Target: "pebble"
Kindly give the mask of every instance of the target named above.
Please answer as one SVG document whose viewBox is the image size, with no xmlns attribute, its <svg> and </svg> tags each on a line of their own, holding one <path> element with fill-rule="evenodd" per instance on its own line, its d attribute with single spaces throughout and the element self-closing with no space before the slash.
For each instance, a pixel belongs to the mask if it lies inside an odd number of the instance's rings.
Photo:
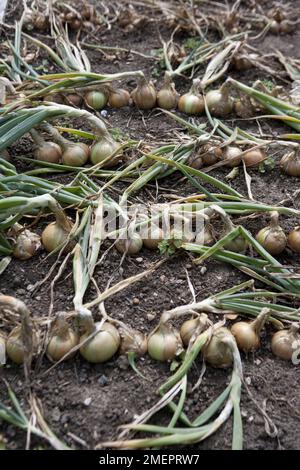
<svg viewBox="0 0 300 470">
<path fill-rule="evenodd" d="M 167 281 L 166 280 L 166 276 L 165 275 L 161 275 L 160 277 L 160 281 L 163 282 Z"/>
<path fill-rule="evenodd" d="M 153 321 L 155 319 L 156 315 L 153 313 L 148 313 L 147 316 L 148 321 Z"/>
<path fill-rule="evenodd" d="M 245 380 L 246 384 L 250 386 L 252 381 L 251 382 L 251 377 L 246 377 Z"/>
<path fill-rule="evenodd" d="M 138 263 L 142 263 L 143 262 L 143 258 L 142 257 L 138 257 L 137 259 L 136 257 L 136 262 Z"/>
<path fill-rule="evenodd" d="M 192 265 L 191 264 L 187 264 L 186 267 L 186 269 L 192 269 Z"/>
<path fill-rule="evenodd" d="M 135 297 L 136 298 L 133 298 L 132 302 L 134 305 L 138 305 L 140 302 L 140 300 L 139 299 Z"/>
<path fill-rule="evenodd" d="M 61 413 L 58 407 L 55 407 L 52 412 L 51 414 L 52 418 L 53 421 L 58 422 L 60 421 L 61 417 Z"/>
<path fill-rule="evenodd" d="M 260 365 L 262 361 L 259 359 L 257 359 L 254 361 L 257 366 L 259 366 Z"/>
<path fill-rule="evenodd" d="M 106 386 L 108 383 L 108 379 L 106 375 L 101 375 L 98 380 L 99 385 L 102 386 Z"/>
<path fill-rule="evenodd" d="M 30 284 L 28 284 L 26 288 L 28 292 L 29 291 L 32 291 L 34 287 L 34 285 Z"/>
<path fill-rule="evenodd" d="M 21 296 L 26 294 L 26 291 L 23 289 L 17 289 L 16 292 L 16 294 Z"/>
<path fill-rule="evenodd" d="M 93 398 L 90 397 L 86 398 L 83 402 L 83 404 L 87 407 L 91 404 L 92 400 L 92 399 Z"/>
<path fill-rule="evenodd" d="M 200 270 L 200 274 L 203 275 L 207 272 L 207 267 L 203 266 L 202 266 Z"/>
</svg>

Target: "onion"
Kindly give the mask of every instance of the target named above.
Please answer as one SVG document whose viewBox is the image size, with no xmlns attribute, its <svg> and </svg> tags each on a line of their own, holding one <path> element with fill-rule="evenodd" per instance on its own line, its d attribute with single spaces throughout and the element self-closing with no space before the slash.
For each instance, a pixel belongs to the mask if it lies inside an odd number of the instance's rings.
<svg viewBox="0 0 300 470">
<path fill-rule="evenodd" d="M 242 157 L 241 154 L 241 150 L 237 147 L 231 146 L 227 146 L 223 154 L 223 159 L 226 160 L 228 159 L 228 161 L 225 166 L 230 167 L 234 167 L 239 165 L 241 161 Z"/>
<path fill-rule="evenodd" d="M 290 328 L 287 330 L 282 330 L 275 333 L 272 338 L 271 343 L 271 347 L 273 354 L 282 359 L 287 360 L 291 360 L 294 354 L 300 347 L 300 333 L 299 335 L 300 327 L 300 323 L 292 323 Z"/>
<path fill-rule="evenodd" d="M 121 327 L 119 330 L 121 338 L 120 352 L 124 354 L 132 352 L 139 356 L 146 354 L 147 350 L 147 340 L 146 335 L 137 330 L 127 327 Z"/>
<path fill-rule="evenodd" d="M 182 341 L 185 346 L 188 346 L 192 337 L 195 337 L 202 333 L 209 326 L 208 317 L 205 313 L 201 313 L 198 317 L 185 321 L 182 325 L 180 329 L 180 334 Z"/>
<path fill-rule="evenodd" d="M 222 87 L 218 90 L 212 90 L 207 93 L 205 97 L 207 106 L 210 112 L 213 116 L 224 117 L 231 113 L 233 108 L 233 101 L 228 92 L 227 88 Z"/>
<path fill-rule="evenodd" d="M 127 106 L 130 104 L 130 95 L 128 91 L 124 89 L 120 88 L 116 88 L 118 89 L 114 89 L 110 90 L 109 97 L 109 105 L 114 108 L 119 108 Z"/>
<path fill-rule="evenodd" d="M 195 234 L 188 229 L 185 229 L 185 227 L 179 228 L 177 228 L 173 227 L 170 232 L 170 239 L 173 240 L 177 240 L 186 243 L 192 243 L 195 238 Z"/>
<path fill-rule="evenodd" d="M 288 153 L 283 156 L 280 162 L 280 166 L 283 172 L 287 174 L 288 175 L 293 176 L 300 177 L 300 152 L 298 148 L 297 151 L 293 151 Z"/>
<path fill-rule="evenodd" d="M 75 93 L 69 93 L 71 94 L 67 94 L 66 97 L 67 104 L 71 105 L 75 107 L 79 107 L 82 103 L 82 98 L 79 94 Z"/>
<path fill-rule="evenodd" d="M 255 149 L 251 150 L 250 148 L 250 150 L 243 154 L 242 159 L 245 163 L 246 167 L 256 167 L 266 159 L 266 155 L 264 151 L 260 149 Z"/>
<path fill-rule="evenodd" d="M 157 249 L 161 241 L 164 240 L 164 235 L 162 230 L 158 227 L 154 225 L 153 227 L 153 225 L 147 229 L 146 239 L 143 235 L 143 242 L 146 248 L 153 250 Z"/>
<path fill-rule="evenodd" d="M 183 95 L 179 99 L 178 104 L 178 108 L 181 112 L 192 115 L 199 114 L 203 113 L 204 109 L 204 101 L 202 96 L 199 91 L 199 83 L 200 85 L 199 79 L 195 79 L 191 88 L 189 92 Z"/>
<path fill-rule="evenodd" d="M 296 227 L 288 234 L 287 241 L 288 245 L 294 252 L 299 253 L 300 253 L 300 226 Z"/>
<path fill-rule="evenodd" d="M 95 110 L 101 110 L 107 105 L 108 99 L 108 95 L 106 92 L 102 91 L 98 91 L 94 90 L 96 91 L 91 91 L 86 94 L 85 97 L 85 101 L 87 105 Z"/>
<path fill-rule="evenodd" d="M 64 98 L 62 94 L 60 93 L 52 93 L 48 95 L 46 95 L 43 97 L 43 101 L 51 102 L 61 104 L 65 103 L 64 102 Z"/>
<path fill-rule="evenodd" d="M 115 246 L 118 251 L 123 254 L 126 253 L 131 254 L 135 254 L 137 253 L 141 250 L 143 245 L 143 241 L 141 237 L 137 232 L 132 232 L 134 233 L 129 234 L 129 238 L 123 239 L 120 238 L 116 241 Z"/>
<path fill-rule="evenodd" d="M 166 324 L 162 324 L 148 336 L 148 352 L 151 358 L 162 362 L 167 361 L 173 360 L 182 350 L 182 344 L 180 336 L 177 330 L 171 326 Z"/>
<path fill-rule="evenodd" d="M 34 155 L 35 159 L 41 161 L 52 163 L 59 163 L 61 159 L 62 155 L 62 151 L 58 144 L 57 144 L 53 142 L 45 142 L 43 145 L 35 150 Z"/>
<path fill-rule="evenodd" d="M 41 240 L 40 236 L 35 233 L 26 229 L 17 235 L 13 249 L 13 255 L 17 258 L 21 260 L 25 260 L 29 259 L 33 256 L 40 250 L 41 246 Z"/>
<path fill-rule="evenodd" d="M 222 158 L 223 154 L 223 152 L 221 148 L 217 146 L 213 146 L 209 144 L 207 144 L 202 147 L 201 152 L 202 159 L 203 163 L 205 166 L 209 166 L 213 165 Z"/>
<path fill-rule="evenodd" d="M 80 348 L 80 353 L 88 362 L 95 363 L 101 363 L 111 359 L 113 355 L 117 352 L 120 344 L 120 336 L 118 330 L 110 323 L 106 322 L 100 327 L 101 323 L 96 323 L 89 326 L 85 334 L 80 337 L 80 343 L 86 340 L 94 331 L 98 331 L 96 335 Z"/>
<path fill-rule="evenodd" d="M 16 326 L 10 333 L 7 338 L 6 345 L 6 351 L 7 355 L 13 362 L 17 364 L 21 364 L 24 362 L 25 352 L 24 345 L 22 339 L 22 327 L 20 326 Z"/>
<path fill-rule="evenodd" d="M 164 82 L 162 87 L 160 90 L 157 94 L 157 102 L 159 107 L 163 109 L 169 110 L 177 107 L 177 106 L 179 95 L 176 90 L 173 82 L 169 73 L 167 72 L 166 71 L 164 78 Z"/>
<path fill-rule="evenodd" d="M 202 155 L 198 153 L 198 154 L 191 154 L 187 161 L 187 165 L 190 166 L 190 167 L 198 170 L 202 168 L 203 166 L 203 162 Z"/>
<path fill-rule="evenodd" d="M 57 317 L 46 352 L 49 359 L 53 361 L 59 361 L 67 354 L 77 345 L 79 340 L 78 336 L 71 327 L 70 328 L 64 318 L 64 312 L 60 312 Z M 71 353 L 67 358 L 68 359 L 74 356 L 76 352 Z"/>
<path fill-rule="evenodd" d="M 53 222 L 48 225 L 42 232 L 42 243 L 47 252 L 51 252 L 67 241 L 70 232 L 66 230 L 57 222 Z"/>
<path fill-rule="evenodd" d="M 216 330 L 213 334 L 211 339 L 207 346 L 204 347 L 203 351 L 203 355 L 206 362 L 215 367 L 221 368 L 225 368 L 230 367 L 233 361 L 233 355 L 232 350 L 229 346 L 228 339 L 235 339 L 234 338 L 230 331 L 226 327 L 221 327 Z"/>
<path fill-rule="evenodd" d="M 196 236 L 195 243 L 206 246 L 212 245 L 214 242 L 215 241 L 211 230 L 207 224 L 205 224 L 203 228 Z"/>
<path fill-rule="evenodd" d="M 271 220 L 270 225 L 262 229 L 258 232 L 256 236 L 256 240 L 264 247 L 266 251 L 273 255 L 277 255 L 281 253 L 286 247 L 287 242 L 287 238 L 283 230 L 280 226 L 278 222 L 279 216 L 278 212 L 271 212 Z"/>
<path fill-rule="evenodd" d="M 235 338 L 237 343 L 238 347 L 245 352 L 249 352 L 257 350 L 260 346 L 260 333 L 270 313 L 269 308 L 264 308 L 253 322 L 243 322 L 245 321 L 236 322 L 231 328 L 231 332 Z"/>
<path fill-rule="evenodd" d="M 89 148 L 86 144 L 82 143 L 68 143 L 63 152 L 62 157 L 63 164 L 70 166 L 77 167 L 83 166 L 87 161 L 89 157 L 90 152 Z"/>
<path fill-rule="evenodd" d="M 275 20 L 272 20 L 269 24 L 269 29 L 272 33 L 277 34 L 280 32 L 280 23 Z"/>
<path fill-rule="evenodd" d="M 132 92 L 132 98 L 134 102 L 138 108 L 146 110 L 151 109 L 156 105 L 156 99 L 157 97 L 155 88 L 152 82 L 148 82 L 145 77 L 141 77 L 136 88 Z"/>
<path fill-rule="evenodd" d="M 102 162 L 109 157 L 112 157 L 102 166 L 105 168 L 110 168 L 116 165 L 117 162 L 121 159 L 122 155 L 120 145 L 112 139 L 109 135 L 105 135 L 91 147 L 90 159 L 93 165 L 95 165 Z M 112 156 L 119 148 L 119 151 L 116 155 Z"/>
<path fill-rule="evenodd" d="M 246 55 L 240 54 L 238 54 L 234 56 L 233 61 L 234 66 L 237 70 L 242 71 L 248 70 L 252 68 L 253 66 L 252 61 L 247 57 L 253 57 L 254 60 L 256 60 L 258 56 L 255 54 L 245 54 Z"/>
<path fill-rule="evenodd" d="M 245 252 L 248 247 L 248 243 L 242 235 L 238 235 L 233 239 L 224 244 L 224 248 L 227 250 L 235 252 L 241 253 Z M 225 224 L 225 228 L 223 233 L 222 236 L 223 237 L 230 233 L 236 228 L 234 224 L 232 222 L 230 218 L 230 217 L 225 214 L 223 215 L 221 214 L 223 220 Z"/>
<path fill-rule="evenodd" d="M 281 21 L 280 25 L 279 26 L 279 32 L 283 34 L 287 34 L 295 31 L 296 25 L 296 24 L 286 19 L 286 20 Z"/>
</svg>

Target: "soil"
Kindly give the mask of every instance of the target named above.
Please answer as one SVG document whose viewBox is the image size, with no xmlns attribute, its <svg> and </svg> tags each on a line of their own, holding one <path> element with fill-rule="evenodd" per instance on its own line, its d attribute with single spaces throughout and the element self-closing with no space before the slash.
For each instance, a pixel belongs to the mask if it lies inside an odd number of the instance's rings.
<svg viewBox="0 0 300 470">
<path fill-rule="evenodd" d="M 156 362 L 145 356 L 137 361 L 137 366 L 148 380 L 139 377 L 131 368 L 124 356 L 117 356 L 104 364 L 90 365 L 78 356 L 48 371 L 52 364 L 44 357 L 41 365 L 36 366 L 31 378 L 33 391 L 40 401 L 45 420 L 56 435 L 73 448 L 93 449 L 99 442 L 116 438 L 118 434 L 118 426 L 129 422 L 157 401 L 157 389 L 170 375 L 170 365 Z M 242 357 L 245 377 L 252 397 L 243 389 L 241 406 L 244 426 L 244 448 L 249 449 L 300 449 L 300 391 L 299 368 L 275 358 L 270 351 L 270 339 L 273 328 L 268 326 L 263 332 L 261 349 L 254 354 Z M 187 271 L 199 300 L 244 281 L 248 277 L 229 266 L 210 260 L 204 262 L 205 272 L 192 263 L 189 254 L 180 252 L 163 263 L 152 275 L 108 299 L 105 306 L 110 315 L 146 333 L 155 327 L 162 311 L 192 301 L 187 282 Z M 28 261 L 13 260 L 0 279 L 1 294 L 13 295 L 25 301 L 35 318 L 47 316 L 50 303 L 49 280 L 32 293 L 30 287 L 44 278 L 55 260 L 42 253 Z M 141 6 L 136 9 L 149 19 L 144 25 L 127 32 L 114 22 L 109 30 L 101 31 L 88 38 L 86 42 L 123 47 L 149 55 L 152 50 L 162 48 L 157 29 L 166 41 L 170 37 L 171 29 L 158 20 L 160 15 Z M 114 110 L 107 108 L 107 123 L 134 139 L 159 142 L 169 141 L 175 128 L 185 133 L 180 127 L 157 111 L 140 112 L 133 108 Z M 268 167 L 263 173 L 254 169 L 249 171 L 252 181 L 252 191 L 255 199 L 268 204 L 277 204 L 284 199 L 289 207 L 300 208 L 299 179 L 284 176 L 277 167 L 280 155 L 276 154 L 274 168 Z M 113 274 L 115 282 L 143 271 L 161 258 L 161 254 L 144 249 L 137 255 L 127 257 L 120 268 L 120 254 L 113 249 L 96 270 L 95 279 L 101 292 L 105 289 L 108 281 Z M 128 53 L 111 53 L 104 55 L 97 51 L 86 50 L 94 72 L 109 73 L 138 69 L 153 77 L 158 85 L 162 82 L 163 72 L 155 60 Z M 184 411 L 192 418 L 196 417 L 224 388 L 230 378 L 230 371 L 207 367 L 201 386 L 194 392 L 189 391 Z M 177 172 L 160 182 L 160 193 L 156 195 L 156 188 L 150 185 L 138 194 L 139 198 L 160 201 L 173 191 L 178 196 L 194 194 L 198 191 Z M 293 33 L 279 36 L 269 33 L 254 45 L 265 53 L 271 52 L 275 46 L 288 56 L 299 57 L 300 28 Z M 73 289 L 71 271 L 73 266 L 69 263 L 63 276 L 55 286 L 54 311 L 72 310 Z M 0 371 L 1 376 L 10 384 L 24 409 L 28 411 L 23 369 L 9 362 Z M 193 446 L 193 450 L 212 449 L 231 449 L 232 420 L 230 419 L 217 433 L 202 443 Z M 26 444 L 26 434 L 12 426 L 0 422 L 0 440 L 4 440 L 7 449 L 24 449 Z M 228 74 L 250 84 L 257 78 L 277 81 L 276 71 L 272 76 L 258 69 L 245 72 L 230 70 Z M 10 149 L 14 157 L 31 155 L 32 149 L 29 139 L 24 138 Z M 266 216 L 246 220 L 246 227 L 254 234 L 267 222 Z M 288 132 L 287 128 L 264 120 L 261 124 L 263 132 L 270 133 Z M 299 266 L 300 258 L 288 250 L 279 259 L 283 264 Z M 263 407 L 279 432 L 273 437 L 268 434 L 261 410 Z M 247 191 L 242 169 L 239 174 L 230 184 L 242 193 Z M 190 385 L 196 383 L 203 363 L 199 359 L 189 374 Z M 286 231 L 300 223 L 293 217 L 282 217 L 281 223 Z M 243 129 L 258 132 L 257 121 L 239 121 Z M 175 84 L 181 94 L 189 89 L 190 80 L 178 79 Z M 44 441 L 32 437 L 31 448 L 38 449 L 49 448 Z M 0 380 L 0 401 L 9 404 L 4 382 Z M 212 175 L 224 181 L 228 168 L 213 170 Z M 6 21 L 11 25 L 17 17 L 17 8 L 13 8 L 7 15 Z M 166 410 L 158 414 L 158 422 L 167 424 L 170 417 Z M 183 45 L 189 36 L 188 31 L 175 36 L 175 41 Z M 90 287 L 86 295 L 87 302 L 97 295 L 95 287 Z M 15 162 L 19 172 L 29 167 L 16 158 Z M 132 90 L 135 85 L 134 80 L 127 80 L 122 84 Z M 42 219 L 36 229 L 40 232 L 49 220 Z M 2 37 L 12 37 L 4 28 Z M 300 7 L 300 1 L 294 1 L 293 6 Z M 121 9 L 123 2 L 113 2 Z M 264 6 L 274 2 L 259 2 Z M 196 122 L 206 122 L 202 116 Z M 41 39 L 43 35 L 32 32 Z M 76 436 L 83 441 L 80 445 Z M 95 318 L 99 313 L 94 309 Z M 103 249 L 110 244 L 106 242 Z"/>
</svg>

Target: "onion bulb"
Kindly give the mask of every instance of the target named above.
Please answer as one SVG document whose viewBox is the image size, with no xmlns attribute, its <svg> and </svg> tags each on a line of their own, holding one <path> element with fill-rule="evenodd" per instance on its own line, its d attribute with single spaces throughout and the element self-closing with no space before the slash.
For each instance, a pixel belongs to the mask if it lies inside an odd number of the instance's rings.
<svg viewBox="0 0 300 470">
<path fill-rule="evenodd" d="M 170 239 L 173 240 L 178 240 L 184 243 L 191 243 L 193 242 L 195 238 L 195 234 L 187 227 L 183 226 L 184 227 L 173 227 L 170 232 Z"/>
<path fill-rule="evenodd" d="M 120 344 L 120 336 L 118 330 L 111 324 L 107 322 L 100 327 L 101 323 L 92 323 L 88 327 L 86 331 L 80 338 L 80 343 L 86 340 L 93 332 L 97 331 L 96 335 L 80 348 L 80 353 L 88 362 L 95 363 L 101 363 L 111 359 L 118 349 Z"/>
<path fill-rule="evenodd" d="M 140 235 L 136 232 L 131 232 L 133 233 L 128 234 L 128 238 L 124 239 L 119 238 L 116 242 L 115 245 L 116 249 L 121 253 L 135 254 L 139 252 L 142 248 L 143 244 L 143 241 Z"/>
<path fill-rule="evenodd" d="M 300 347 L 300 323 L 292 323 L 288 330 L 284 329 L 277 332 L 273 335 L 271 342 L 271 347 L 273 354 L 282 359 L 287 360 L 291 360 L 294 354 Z"/>
<path fill-rule="evenodd" d="M 101 110 L 107 105 L 108 99 L 108 95 L 105 91 L 99 90 L 95 90 L 88 92 L 85 96 L 85 101 L 87 105 L 95 110 Z"/>
<path fill-rule="evenodd" d="M 119 330 L 121 338 L 120 352 L 124 354 L 132 352 L 139 356 L 146 354 L 147 350 L 147 340 L 146 335 L 137 330 L 127 327 L 121 327 Z"/>
<path fill-rule="evenodd" d="M 196 154 L 193 153 L 188 159 L 187 161 L 187 165 L 197 170 L 201 169 L 203 166 L 203 162 L 202 155 L 198 153 Z"/>
<path fill-rule="evenodd" d="M 280 162 L 280 166 L 283 172 L 290 176 L 293 176 L 300 177 L 300 150 L 298 149 L 297 151 L 293 151 L 288 153 L 283 156 Z"/>
<path fill-rule="evenodd" d="M 53 361 L 59 361 L 67 354 L 77 345 L 79 340 L 78 336 L 72 328 L 68 326 L 67 322 L 64 318 L 64 312 L 60 312 L 57 316 L 56 322 L 52 331 L 50 340 L 48 344 L 46 353 L 49 359 Z M 73 354 L 68 355 L 66 359 L 73 357 L 76 352 L 71 353 Z"/>
<path fill-rule="evenodd" d="M 300 253 L 300 226 L 296 227 L 288 234 L 287 241 L 288 245 L 294 252 L 299 253 Z"/>
<path fill-rule="evenodd" d="M 62 161 L 64 165 L 72 166 L 75 167 L 79 167 L 84 165 L 87 161 L 89 157 L 90 152 L 89 148 L 86 144 L 82 143 L 71 143 L 69 142 L 67 146 L 66 145 L 62 156 Z"/>
<path fill-rule="evenodd" d="M 272 255 L 277 255 L 281 253 L 286 247 L 287 243 L 287 238 L 283 230 L 280 226 L 278 222 L 279 216 L 278 212 L 271 212 L 271 220 L 269 225 L 259 231 L 256 236 L 256 240 Z"/>
<path fill-rule="evenodd" d="M 166 361 L 170 361 L 174 359 L 182 350 L 182 344 L 179 332 L 170 325 L 162 324 L 148 336 L 148 352 L 151 358 L 162 362 Z"/>
<path fill-rule="evenodd" d="M 212 232 L 208 225 L 209 224 L 205 224 L 203 228 L 200 232 L 198 232 L 196 236 L 195 243 L 206 246 L 209 246 L 213 244 L 215 240 L 214 239 Z"/>
<path fill-rule="evenodd" d="M 157 97 L 155 88 L 152 82 L 147 81 L 145 77 L 140 77 L 137 87 L 133 90 L 131 95 L 134 102 L 139 109 L 147 110 L 152 109 L 156 105 L 156 101 Z"/>
<path fill-rule="evenodd" d="M 225 249 L 231 251 L 239 253 L 241 253 L 245 252 L 248 247 L 248 243 L 242 235 L 237 235 L 236 237 L 231 240 L 227 241 L 224 246 Z M 226 235 L 231 233 L 236 227 L 235 226 L 232 222 L 229 216 L 221 213 L 221 216 L 225 225 L 225 228 L 222 237 L 226 236 Z"/>
<path fill-rule="evenodd" d="M 245 163 L 246 167 L 256 167 L 266 159 L 266 155 L 264 151 L 260 149 L 255 149 L 251 150 L 251 149 L 242 155 L 242 159 Z"/>
<path fill-rule="evenodd" d="M 7 355 L 14 363 L 18 364 L 22 364 L 24 361 L 25 354 L 25 350 L 22 338 L 22 327 L 20 326 L 16 326 L 10 333 L 7 338 L 6 345 L 6 351 Z M 36 339 L 35 337 L 34 342 L 36 345 Z"/>
<path fill-rule="evenodd" d="M 118 89 L 111 89 L 109 93 L 109 105 L 113 108 L 121 108 L 129 105 L 130 103 L 130 95 L 128 91 L 124 89 L 120 88 L 116 88 Z"/>
<path fill-rule="evenodd" d="M 242 158 L 241 151 L 238 147 L 231 146 L 227 146 L 223 154 L 223 158 L 224 160 L 228 160 L 225 165 L 225 166 L 230 167 L 234 167 L 239 165 L 241 161 Z"/>
<path fill-rule="evenodd" d="M 169 73 L 167 72 L 166 71 L 164 78 L 164 82 L 162 87 L 157 94 L 157 102 L 159 107 L 163 109 L 169 110 L 177 107 L 177 106 L 179 95 L 176 90 L 173 82 Z"/>
<path fill-rule="evenodd" d="M 143 242 L 146 248 L 153 250 L 157 249 L 161 241 L 164 240 L 164 236 L 163 232 L 159 227 L 155 225 L 150 225 L 152 226 L 147 228 L 147 232 L 143 237 Z"/>
<path fill-rule="evenodd" d="M 180 334 L 182 341 L 185 346 L 188 346 L 192 337 L 195 337 L 201 334 L 209 326 L 208 317 L 205 313 L 201 313 L 200 315 L 195 318 L 193 318 L 184 322 L 181 326 L 180 330 Z"/>
<path fill-rule="evenodd" d="M 100 140 L 93 144 L 91 148 L 90 159 L 93 165 L 95 165 L 102 162 L 109 157 L 112 157 L 102 166 L 105 168 L 110 168 L 116 165 L 117 162 L 121 159 L 122 155 L 120 145 L 116 142 L 108 135 L 104 135 Z M 118 154 L 117 152 L 118 148 L 119 150 Z M 116 154 L 112 156 L 115 152 L 116 153 Z"/>
<path fill-rule="evenodd" d="M 179 98 L 178 105 L 178 109 L 185 114 L 194 115 L 203 113 L 204 109 L 204 101 L 202 96 L 199 91 L 199 86 L 200 82 L 199 79 L 195 79 L 191 88 L 189 92 L 183 95 Z"/>
<path fill-rule="evenodd" d="M 13 250 L 13 255 L 17 258 L 21 260 L 25 260 L 29 259 L 36 254 L 41 247 L 41 239 L 39 235 L 26 229 L 20 233 L 16 236 L 14 245 Z M 14 224 L 17 225 L 21 227 L 19 224 Z"/>
<path fill-rule="evenodd" d="M 63 104 L 64 102 L 64 98 L 62 94 L 60 93 L 52 93 L 47 95 L 46 94 L 43 98 L 43 101 L 51 102 L 59 104 Z"/>
<path fill-rule="evenodd" d="M 215 367 L 221 368 L 225 368 L 230 367 L 233 361 L 233 354 L 231 349 L 228 343 L 228 339 L 234 339 L 234 338 L 230 331 L 226 327 L 221 327 L 216 330 L 213 334 L 208 345 L 205 346 L 203 350 L 203 355 L 206 362 Z"/>
<path fill-rule="evenodd" d="M 260 333 L 264 325 L 267 318 L 270 314 L 269 309 L 265 308 L 260 313 L 254 321 L 250 322 L 243 322 L 245 321 L 236 322 L 231 328 L 231 332 L 235 338 L 238 346 L 241 350 L 247 353 L 259 349 L 260 345 Z"/>
<path fill-rule="evenodd" d="M 36 148 L 34 152 L 34 156 L 36 160 L 52 163 L 59 163 L 62 156 L 62 152 L 61 148 L 57 143 L 53 142 L 46 142 L 40 133 L 33 128 L 30 133 L 36 145 Z"/>
<path fill-rule="evenodd" d="M 206 103 L 210 113 L 214 116 L 220 117 L 224 117 L 231 113 L 233 108 L 233 99 L 229 96 L 228 89 L 222 86 L 219 90 L 212 90 L 208 92 L 205 96 Z"/>
<path fill-rule="evenodd" d="M 71 105 L 75 107 L 79 107 L 82 103 L 82 98 L 79 94 L 75 93 L 70 93 L 66 95 L 66 98 L 67 104 Z"/>
<path fill-rule="evenodd" d="M 47 252 L 51 252 L 67 241 L 69 235 L 69 231 L 65 230 L 58 222 L 53 222 L 48 225 L 42 232 L 42 243 Z"/>
<path fill-rule="evenodd" d="M 202 147 L 201 152 L 202 159 L 203 163 L 205 166 L 209 166 L 213 165 L 222 158 L 223 154 L 223 152 L 221 148 L 217 146 L 209 145 L 211 144 L 207 144 Z"/>
</svg>

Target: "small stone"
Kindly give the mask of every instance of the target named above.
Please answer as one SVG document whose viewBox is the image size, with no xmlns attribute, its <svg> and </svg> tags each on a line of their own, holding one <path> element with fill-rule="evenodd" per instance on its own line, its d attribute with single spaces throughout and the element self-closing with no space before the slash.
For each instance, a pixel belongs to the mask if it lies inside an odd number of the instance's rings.
<svg viewBox="0 0 300 470">
<path fill-rule="evenodd" d="M 250 386 L 252 381 L 251 382 L 251 377 L 246 377 L 245 380 L 246 384 Z"/>
<path fill-rule="evenodd" d="M 23 289 L 17 289 L 16 292 L 16 294 L 21 296 L 26 294 L 26 291 Z"/>
<path fill-rule="evenodd" d="M 259 366 L 260 365 L 262 361 L 259 359 L 257 359 L 254 361 L 257 366 Z"/>
<path fill-rule="evenodd" d="M 163 282 L 167 281 L 166 280 L 166 276 L 165 275 L 161 275 L 160 277 L 160 281 Z"/>
<path fill-rule="evenodd" d="M 41 299 L 41 296 L 37 296 L 34 298 L 38 301 L 42 300 Z"/>
<path fill-rule="evenodd" d="M 204 266 L 202 266 L 200 270 L 200 274 L 203 275 L 207 272 L 207 268 Z"/>
<path fill-rule="evenodd" d="M 51 417 L 52 415 L 52 420 L 56 422 L 59 422 L 61 418 L 61 413 L 58 407 L 55 407 L 52 412 Z"/>
<path fill-rule="evenodd" d="M 98 382 L 100 386 L 106 386 L 108 383 L 108 378 L 104 375 L 103 375 L 99 377 Z"/>
<path fill-rule="evenodd" d="M 148 321 L 153 321 L 156 317 L 157 316 L 153 313 L 148 313 L 147 316 Z"/>
<path fill-rule="evenodd" d="M 93 398 L 90 397 L 86 398 L 83 402 L 83 404 L 87 407 L 91 404 L 92 400 L 92 399 Z"/>
<path fill-rule="evenodd" d="M 140 302 L 140 300 L 139 299 L 135 297 L 136 298 L 133 298 L 132 302 L 134 305 L 138 305 Z"/>
<path fill-rule="evenodd" d="M 143 262 L 143 258 L 142 257 L 138 257 L 137 259 L 136 257 L 136 262 L 138 263 L 142 263 Z"/>
<path fill-rule="evenodd" d="M 28 292 L 29 291 L 32 291 L 34 287 L 34 285 L 30 284 L 28 284 L 26 288 Z"/>
<path fill-rule="evenodd" d="M 241 415 L 243 418 L 247 418 L 248 414 L 249 413 L 245 410 L 243 410 L 241 411 Z"/>
<path fill-rule="evenodd" d="M 187 264 L 186 267 L 186 269 L 192 269 L 192 265 L 191 264 Z"/>
<path fill-rule="evenodd" d="M 254 419 L 253 415 L 252 417 L 251 415 L 248 419 L 249 420 L 247 421 L 251 423 Z"/>
<path fill-rule="evenodd" d="M 101 110 L 100 115 L 105 118 L 108 116 L 108 111 L 106 110 Z"/>
</svg>

